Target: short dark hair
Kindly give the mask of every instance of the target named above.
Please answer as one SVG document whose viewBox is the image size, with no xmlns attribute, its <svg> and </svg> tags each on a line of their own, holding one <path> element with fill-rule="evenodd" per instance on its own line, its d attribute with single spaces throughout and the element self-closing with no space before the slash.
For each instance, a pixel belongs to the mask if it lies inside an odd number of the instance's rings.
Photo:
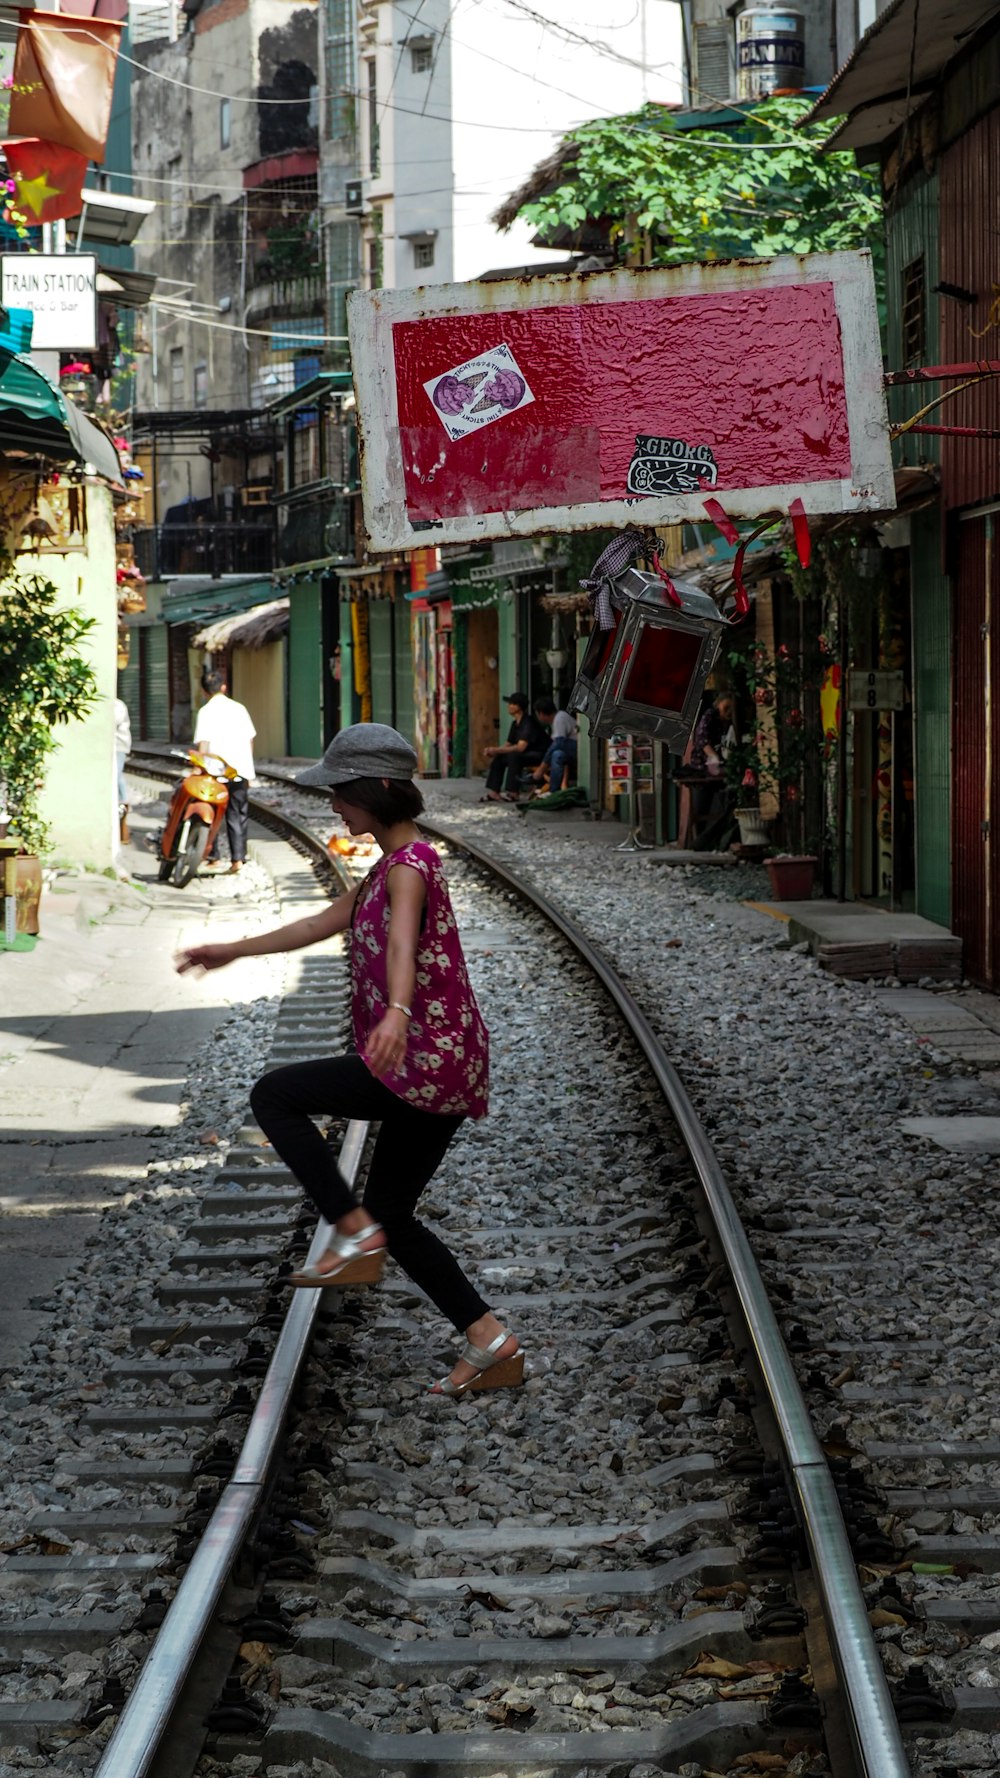
<svg viewBox="0 0 1000 1778">
<path fill-rule="evenodd" d="M 551 696 L 543 695 L 535 699 L 534 706 L 536 712 L 547 714 L 555 714 L 557 707 L 555 702 Z"/>
<path fill-rule="evenodd" d="M 226 674 L 218 669 L 208 669 L 202 673 L 202 685 L 204 690 L 213 695 L 217 694 L 222 691 L 227 682 Z"/>
<path fill-rule="evenodd" d="M 424 810 L 424 801 L 418 786 L 410 780 L 384 780 L 380 778 L 358 778 L 331 787 L 332 792 L 366 812 L 387 827 L 406 820 L 415 821 Z"/>
</svg>

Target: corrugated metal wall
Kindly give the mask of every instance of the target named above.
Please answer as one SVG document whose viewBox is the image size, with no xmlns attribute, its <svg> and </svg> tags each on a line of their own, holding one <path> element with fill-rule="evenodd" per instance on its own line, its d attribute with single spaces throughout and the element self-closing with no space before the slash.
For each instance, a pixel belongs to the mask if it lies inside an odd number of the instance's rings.
<svg viewBox="0 0 1000 1778">
<path fill-rule="evenodd" d="M 941 303 L 941 361 L 947 363 L 1000 358 L 1000 323 L 989 325 L 1000 268 L 997 233 L 1000 226 L 1000 108 L 980 119 L 942 154 L 940 173 L 940 279 L 974 295 L 972 305 L 952 298 Z M 984 503 L 1000 496 L 1000 447 L 996 441 L 947 439 L 942 448 L 943 500 L 946 509 Z M 939 418 L 952 425 L 997 427 L 997 382 L 993 379 L 948 401 Z"/>
</svg>

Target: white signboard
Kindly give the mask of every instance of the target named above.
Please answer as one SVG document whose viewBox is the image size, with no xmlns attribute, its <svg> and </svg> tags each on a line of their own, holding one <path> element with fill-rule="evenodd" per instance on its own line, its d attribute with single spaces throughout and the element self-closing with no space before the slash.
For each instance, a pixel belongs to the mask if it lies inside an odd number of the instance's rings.
<svg viewBox="0 0 1000 1778">
<path fill-rule="evenodd" d="M 97 344 L 97 258 L 87 254 L 22 254 L 0 255 L 0 303 L 5 309 L 30 309 L 34 316 L 31 350 L 93 350 Z"/>
<path fill-rule="evenodd" d="M 854 669 L 849 672 L 849 708 L 854 711 L 889 711 L 902 709 L 904 702 L 904 673 L 900 670 L 878 670 L 870 671 Z"/>
</svg>

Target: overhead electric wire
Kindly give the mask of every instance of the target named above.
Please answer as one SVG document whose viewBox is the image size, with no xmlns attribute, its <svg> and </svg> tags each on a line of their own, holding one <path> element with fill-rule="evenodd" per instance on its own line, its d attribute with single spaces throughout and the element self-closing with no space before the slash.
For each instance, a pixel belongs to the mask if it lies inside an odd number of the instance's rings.
<svg viewBox="0 0 1000 1778">
<path fill-rule="evenodd" d="M 550 124 L 533 126 L 512 124 L 508 122 L 494 123 L 483 120 L 462 120 L 449 113 L 428 112 L 386 101 L 386 108 L 411 116 L 426 116 L 430 121 L 447 122 L 462 128 L 481 128 L 501 130 L 511 133 L 558 134 L 567 135 L 591 122 L 610 122 L 622 114 L 616 112 L 585 119 L 580 124 L 554 127 Z M 181 89 L 220 99 L 229 99 L 233 102 L 263 105 L 309 105 L 310 98 L 286 99 L 271 99 L 250 95 L 239 95 L 185 81 L 152 68 L 119 51 L 119 58 L 151 78 L 158 79 Z M 800 146 L 800 138 L 788 138 L 779 142 L 750 144 L 706 142 L 699 130 L 699 145 L 705 149 L 724 148 L 743 153 L 750 150 Z M 723 110 L 734 110 L 733 104 L 708 95 L 700 95 Z M 563 88 L 552 87 L 577 103 L 589 102 Z M 649 133 L 645 126 L 625 125 L 626 129 L 645 135 Z M 76 34 L 90 37 L 92 41 L 102 41 L 91 33 L 79 29 Z M 500 62 L 512 72 L 522 72 L 513 64 Z M 30 28 L 25 22 L 16 26 L 18 30 Z M 663 141 L 668 144 L 670 138 L 668 132 Z M 512 5 L 519 0 L 507 0 Z M 641 64 L 631 64 L 641 70 Z M 46 27 L 35 26 L 44 32 Z"/>
</svg>

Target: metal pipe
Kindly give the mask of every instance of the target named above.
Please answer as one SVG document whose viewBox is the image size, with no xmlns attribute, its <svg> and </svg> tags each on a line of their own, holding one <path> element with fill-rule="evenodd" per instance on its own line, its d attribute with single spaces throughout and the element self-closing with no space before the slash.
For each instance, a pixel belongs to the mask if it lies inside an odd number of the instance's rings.
<svg viewBox="0 0 1000 1778">
<path fill-rule="evenodd" d="M 93 1778 L 145 1778 L 156 1755 L 222 1593 L 255 1516 L 262 1503 L 279 1448 L 295 1381 L 307 1354 L 312 1327 L 320 1306 L 320 1291 L 303 1291 L 295 1295 L 267 1371 L 237 1463 L 175 1596 Z M 337 1164 L 348 1186 L 357 1177 L 369 1125 L 353 1120 L 349 1122 Z M 331 1224 L 320 1220 L 306 1262 L 317 1260 L 329 1245 Z"/>
<path fill-rule="evenodd" d="M 421 827 L 446 843 L 456 844 L 532 902 L 564 935 L 592 969 L 630 1026 L 672 1111 L 699 1178 L 782 1441 L 813 1560 L 848 1723 L 863 1778 L 912 1778 L 886 1679 L 874 1639 L 833 1480 L 748 1239 L 716 1157 L 688 1095 L 642 1010 L 603 956 L 562 911 L 470 841 L 422 820 Z"/>
<path fill-rule="evenodd" d="M 884 386 L 893 386 L 916 382 L 927 382 L 944 380 L 953 377 L 1000 375 L 1000 361 L 985 360 L 907 369 L 900 371 L 883 373 Z"/>
<path fill-rule="evenodd" d="M 980 438 L 994 440 L 1000 438 L 1000 429 L 981 427 L 952 426 L 921 423 L 907 426 L 907 433 L 917 433 L 972 438 Z"/>
</svg>

